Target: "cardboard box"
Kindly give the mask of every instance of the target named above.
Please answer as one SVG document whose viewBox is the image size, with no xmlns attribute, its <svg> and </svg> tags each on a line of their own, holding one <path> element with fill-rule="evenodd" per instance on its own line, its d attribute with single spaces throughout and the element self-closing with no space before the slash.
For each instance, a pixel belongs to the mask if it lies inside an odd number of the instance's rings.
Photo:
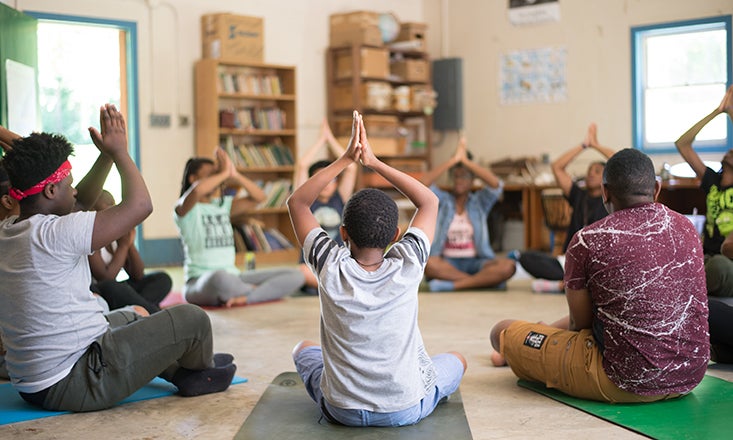
<svg viewBox="0 0 733 440">
<path fill-rule="evenodd" d="M 329 18 L 330 28 L 344 27 L 352 27 L 363 28 L 377 26 L 378 28 L 380 13 L 372 11 L 351 11 L 351 12 L 332 14 Z"/>
<path fill-rule="evenodd" d="M 376 115 L 364 115 L 363 120 L 369 138 L 374 137 L 399 137 L 400 122 L 398 117 L 394 116 Z M 351 132 L 352 118 L 339 118 L 334 121 L 333 131 L 336 136 L 350 136 Z"/>
<path fill-rule="evenodd" d="M 391 101 L 392 89 L 389 83 L 380 81 L 371 81 L 362 84 L 358 91 L 361 108 L 380 110 L 387 110 L 391 108 Z M 331 99 L 333 110 L 354 110 L 357 106 L 354 101 L 353 92 L 351 84 L 340 84 L 331 86 Z"/>
<path fill-rule="evenodd" d="M 224 13 L 202 15 L 201 20 L 202 50 L 203 58 L 212 58 L 230 62 L 263 62 L 264 50 L 264 26 L 262 18 Z"/>
<path fill-rule="evenodd" d="M 398 77 L 403 81 L 410 82 L 428 82 L 430 77 L 430 66 L 427 60 L 421 59 L 406 59 L 402 60 L 396 61 L 390 65 L 391 74 Z"/>
<path fill-rule="evenodd" d="M 389 76 L 389 53 L 387 49 L 361 47 L 359 56 L 360 60 L 358 62 L 360 71 L 358 75 L 363 78 L 370 78 L 387 79 Z M 335 61 L 335 78 L 340 79 L 352 77 L 353 62 L 352 51 L 337 54 Z"/>
<path fill-rule="evenodd" d="M 405 23 L 401 23 L 400 30 L 399 34 L 395 41 L 425 40 L 426 36 L 427 24 L 425 23 L 407 22 Z"/>
<path fill-rule="evenodd" d="M 337 47 L 352 45 L 363 45 L 382 46 L 383 44 L 381 33 L 379 26 L 379 13 L 371 11 L 353 11 L 348 13 L 332 14 L 330 17 L 330 46 Z"/>
<path fill-rule="evenodd" d="M 360 28 L 358 27 L 346 27 L 330 28 L 330 47 L 340 47 L 354 45 L 383 46 L 381 31 L 377 26 Z"/>
<path fill-rule="evenodd" d="M 427 85 L 414 85 L 410 87 L 410 103 L 411 111 L 422 112 L 426 112 L 426 109 L 434 109 L 437 105 L 437 95 L 431 86 Z"/>
</svg>

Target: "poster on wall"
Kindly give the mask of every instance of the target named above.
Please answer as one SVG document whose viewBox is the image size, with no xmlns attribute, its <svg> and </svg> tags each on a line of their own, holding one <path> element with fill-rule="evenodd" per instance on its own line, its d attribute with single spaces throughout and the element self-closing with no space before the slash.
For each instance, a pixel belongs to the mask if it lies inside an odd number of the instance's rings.
<svg viewBox="0 0 733 440">
<path fill-rule="evenodd" d="M 513 51 L 500 56 L 500 101 L 502 105 L 538 102 L 561 102 L 567 100 L 566 67 L 567 50 L 564 46 Z"/>
<path fill-rule="evenodd" d="M 509 9 L 508 13 L 510 22 L 514 25 L 534 24 L 543 22 L 556 21 L 560 21 L 560 9 L 558 0 L 509 0 Z"/>
<path fill-rule="evenodd" d="M 36 81 L 35 68 L 9 59 L 6 62 L 7 88 L 8 118 L 8 129 L 22 136 L 27 136 L 37 129 L 36 125 L 38 118 L 36 88 Z"/>
</svg>

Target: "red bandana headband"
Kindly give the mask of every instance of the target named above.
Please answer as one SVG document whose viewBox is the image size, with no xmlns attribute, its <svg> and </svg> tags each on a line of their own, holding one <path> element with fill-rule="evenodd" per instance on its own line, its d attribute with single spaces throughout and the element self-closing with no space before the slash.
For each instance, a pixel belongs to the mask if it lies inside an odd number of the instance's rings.
<svg viewBox="0 0 733 440">
<path fill-rule="evenodd" d="M 44 189 L 46 185 L 59 183 L 67 177 L 70 173 L 72 168 L 70 162 L 67 160 L 59 166 L 57 170 L 45 179 L 26 190 L 22 191 L 16 188 L 10 188 L 9 193 L 10 196 L 19 201 L 27 197 L 40 193 Z"/>
</svg>

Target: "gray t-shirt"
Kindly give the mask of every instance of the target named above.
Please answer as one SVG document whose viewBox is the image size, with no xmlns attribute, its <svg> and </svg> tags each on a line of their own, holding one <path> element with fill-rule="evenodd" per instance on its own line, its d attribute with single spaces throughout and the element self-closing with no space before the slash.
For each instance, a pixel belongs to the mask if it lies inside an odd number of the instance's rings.
<svg viewBox="0 0 733 440">
<path fill-rule="evenodd" d="M 0 326 L 5 347 L 7 366 L 12 383 L 18 391 L 29 393 L 41 391 L 64 378 L 93 341 L 109 329 L 101 307 L 90 291 L 91 275 L 88 258 L 96 212 L 80 212 L 62 216 L 38 214 L 16 223 L 17 215 L 0 222 Z"/>
<path fill-rule="evenodd" d="M 418 314 L 418 289 L 429 253 L 430 243 L 424 232 L 416 228 L 409 228 L 403 238 L 389 249 L 381 266 L 374 272 L 365 271 L 351 256 L 348 247 L 337 245 L 322 228 L 314 228 L 307 236 L 304 245 L 304 259 L 318 277 L 321 308 L 321 340 L 324 362 L 321 384 L 323 395 L 331 405 L 345 409 L 361 409 L 382 413 L 399 411 L 417 404 L 435 384 L 436 371 L 427 353 L 417 324 Z"/>
</svg>

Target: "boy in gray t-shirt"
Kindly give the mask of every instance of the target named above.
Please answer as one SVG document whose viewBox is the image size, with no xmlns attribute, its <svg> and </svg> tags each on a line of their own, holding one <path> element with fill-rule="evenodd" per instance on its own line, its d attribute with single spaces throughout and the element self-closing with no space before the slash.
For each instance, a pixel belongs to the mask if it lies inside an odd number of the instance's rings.
<svg viewBox="0 0 733 440">
<path fill-rule="evenodd" d="M 318 279 L 321 305 L 321 347 L 310 341 L 303 341 L 295 347 L 293 354 L 296 367 L 309 393 L 330 422 L 353 426 L 397 426 L 413 424 L 432 413 L 439 401 L 457 389 L 466 367 L 465 359 L 457 352 L 428 357 L 417 323 L 418 309 L 417 293 L 434 234 L 438 202 L 433 193 L 418 181 L 378 160 L 370 149 L 361 116 L 354 111 L 352 135 L 347 151 L 338 159 L 309 179 L 287 201 L 296 236 L 303 247 L 305 260 Z M 352 163 L 360 163 L 380 174 L 410 199 L 417 208 L 410 227 L 402 238 L 385 251 L 399 236 L 397 206 L 391 198 L 380 190 L 366 189 L 353 195 L 345 206 L 340 233 L 345 245 L 340 246 L 322 229 L 309 208 L 323 187 Z"/>
</svg>

